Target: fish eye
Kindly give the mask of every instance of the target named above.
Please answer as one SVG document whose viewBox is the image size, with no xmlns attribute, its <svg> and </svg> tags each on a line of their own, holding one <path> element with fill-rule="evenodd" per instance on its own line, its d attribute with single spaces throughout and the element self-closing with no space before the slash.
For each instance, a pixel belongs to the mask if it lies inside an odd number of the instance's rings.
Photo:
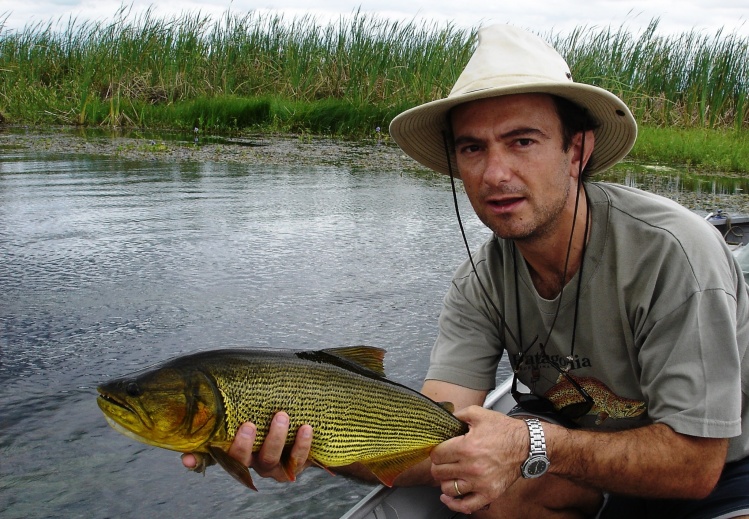
<svg viewBox="0 0 749 519">
<path fill-rule="evenodd" d="M 133 397 L 137 397 L 141 395 L 141 391 L 137 383 L 135 382 L 130 382 L 126 387 L 126 391 L 129 396 Z"/>
</svg>

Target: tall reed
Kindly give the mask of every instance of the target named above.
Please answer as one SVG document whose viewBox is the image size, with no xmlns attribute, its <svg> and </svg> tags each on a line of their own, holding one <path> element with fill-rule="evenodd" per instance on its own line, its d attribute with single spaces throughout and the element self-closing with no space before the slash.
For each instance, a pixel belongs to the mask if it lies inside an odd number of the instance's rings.
<svg viewBox="0 0 749 519">
<path fill-rule="evenodd" d="M 188 126 L 201 123 L 217 130 L 239 129 L 247 125 L 319 131 L 337 134 L 370 132 L 375 124 L 384 127 L 401 109 L 446 95 L 473 51 L 477 33 L 450 25 L 394 21 L 357 12 L 336 22 L 321 24 L 308 15 L 289 19 L 272 14 L 226 12 L 218 21 L 199 13 L 186 13 L 173 20 L 155 18 L 151 10 L 136 15 L 124 6 L 109 22 L 97 22 L 59 19 L 13 31 L 0 27 L 0 112 L 8 120 L 21 123 L 101 124 L 115 126 Z M 545 35 L 573 66 L 574 79 L 599 85 L 620 95 L 645 125 L 745 129 L 749 126 L 749 38 L 719 32 L 711 36 L 694 31 L 674 36 L 659 36 L 657 18 L 639 35 L 624 29 L 582 27 L 568 34 Z"/>
<path fill-rule="evenodd" d="M 606 88 L 618 94 L 627 102 L 641 122 L 660 126 L 671 126 L 745 129 L 749 123 L 749 38 L 734 33 L 724 34 L 721 29 L 713 36 L 693 31 L 672 36 L 658 36 L 657 31 L 659 21 L 655 18 L 638 37 L 622 28 L 597 30 L 587 27 L 579 28 L 566 36 L 552 35 L 552 43 L 568 60 L 577 79 Z"/>
</svg>

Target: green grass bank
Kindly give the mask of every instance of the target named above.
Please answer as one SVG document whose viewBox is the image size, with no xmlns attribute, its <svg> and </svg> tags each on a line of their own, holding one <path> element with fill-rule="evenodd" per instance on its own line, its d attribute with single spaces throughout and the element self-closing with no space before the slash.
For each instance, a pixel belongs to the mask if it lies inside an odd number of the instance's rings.
<svg viewBox="0 0 749 519">
<path fill-rule="evenodd" d="M 97 126 L 184 130 L 223 134 L 250 132 L 294 132 L 354 138 L 374 135 L 378 127 L 384 139 L 390 120 L 403 109 L 445 96 L 469 58 L 476 43 L 476 32 L 446 25 L 397 22 L 356 12 L 336 23 L 320 24 L 313 18 L 227 12 L 218 20 L 193 12 L 172 20 L 157 19 L 150 11 L 135 16 L 124 6 L 113 19 L 103 22 L 56 20 L 11 32 L 0 25 L 0 117 L 10 124 Z M 620 29 L 583 27 L 566 34 L 541 34 L 570 62 L 575 80 L 594 84 L 615 92 L 631 107 L 642 128 L 633 155 L 638 159 L 688 165 L 714 171 L 749 172 L 749 38 L 734 33 L 658 35 L 658 19 L 640 34 Z"/>
</svg>

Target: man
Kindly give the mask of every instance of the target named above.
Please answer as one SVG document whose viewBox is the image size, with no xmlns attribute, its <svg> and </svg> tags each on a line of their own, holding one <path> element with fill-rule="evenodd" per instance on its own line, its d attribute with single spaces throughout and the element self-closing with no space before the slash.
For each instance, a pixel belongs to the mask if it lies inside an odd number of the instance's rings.
<svg viewBox="0 0 749 519">
<path fill-rule="evenodd" d="M 505 25 L 481 29 L 477 49 L 448 97 L 409 110 L 392 121 L 391 135 L 406 153 L 428 167 L 461 179 L 475 212 L 495 234 L 457 271 L 445 299 L 423 393 L 435 400 L 454 402 L 457 416 L 469 424 L 469 432 L 435 447 L 429 460 L 403 474 L 395 484 L 432 483 L 441 486 L 443 502 L 453 510 L 479 517 L 595 517 L 734 517 L 749 515 L 749 299 L 741 272 L 719 235 L 697 216 L 667 200 L 634 189 L 586 181 L 625 157 L 635 140 L 637 127 L 628 108 L 613 94 L 593 86 L 574 83 L 566 63 L 549 45 L 529 33 Z M 261 452 L 252 456 L 253 425 L 241 427 L 230 453 L 262 474 L 284 480 L 278 465 L 289 417 L 279 412 Z M 533 393 L 514 392 L 519 405 L 509 416 L 479 407 L 494 384 L 497 363 L 506 350 L 516 375 Z M 291 454 L 303 468 L 314 432 L 307 426 L 300 428 Z M 362 468 L 351 467 L 350 472 L 363 475 Z"/>
</svg>

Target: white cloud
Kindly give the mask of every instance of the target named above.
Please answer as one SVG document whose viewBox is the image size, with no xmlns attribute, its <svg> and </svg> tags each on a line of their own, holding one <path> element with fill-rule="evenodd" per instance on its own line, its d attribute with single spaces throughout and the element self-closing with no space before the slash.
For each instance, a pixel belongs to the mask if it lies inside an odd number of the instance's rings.
<svg viewBox="0 0 749 519">
<path fill-rule="evenodd" d="M 510 23 L 543 32 L 552 30 L 566 32 L 580 26 L 626 26 L 636 32 L 655 18 L 660 18 L 660 32 L 670 33 L 694 30 L 714 32 L 723 27 L 727 32 L 735 31 L 743 35 L 749 35 L 749 11 L 744 0 L 652 0 L 648 1 L 590 0 L 582 4 L 577 0 L 561 0 L 554 2 L 527 0 L 520 2 L 486 2 L 484 6 L 464 9 L 461 2 L 441 0 L 403 2 L 395 0 L 363 0 L 358 3 L 342 0 L 317 0 L 314 9 L 309 9 L 309 0 L 188 0 L 167 5 L 145 0 L 134 0 L 125 6 L 132 6 L 134 12 L 141 12 L 151 6 L 156 16 L 172 16 L 184 11 L 199 12 L 218 18 L 228 10 L 240 13 L 255 9 L 270 9 L 284 11 L 289 17 L 310 13 L 324 22 L 352 13 L 358 6 L 364 13 L 375 13 L 381 16 L 406 20 L 415 18 L 467 27 L 491 23 Z M 6 18 L 5 29 L 17 30 L 30 25 L 75 17 L 80 21 L 88 19 L 109 20 L 123 4 L 116 0 L 39 0 L 35 1 L 5 0 L 0 7 L 0 20 Z"/>
</svg>

